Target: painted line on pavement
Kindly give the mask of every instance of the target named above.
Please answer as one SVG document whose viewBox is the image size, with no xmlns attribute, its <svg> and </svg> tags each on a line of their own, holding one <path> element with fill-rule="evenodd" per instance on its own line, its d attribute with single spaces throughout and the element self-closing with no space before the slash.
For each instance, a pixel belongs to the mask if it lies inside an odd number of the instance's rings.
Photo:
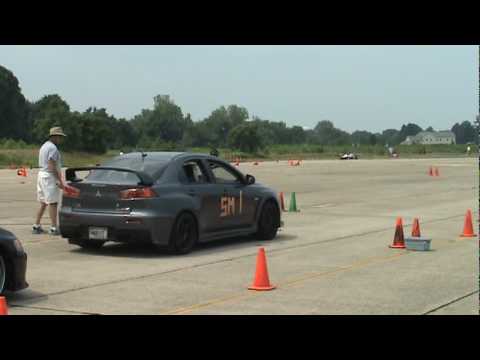
<svg viewBox="0 0 480 360">
<path fill-rule="evenodd" d="M 99 287 L 131 281 L 140 280 L 152 277 L 166 275 L 192 269 L 204 267 L 244 258 L 249 257 L 253 257 L 257 255 L 257 250 L 256 252 L 223 259 L 216 260 L 184 267 L 153 273 L 121 279 L 83 286 L 77 288 L 62 290 L 33 297 L 27 300 L 26 303 L 30 300 L 69 293 Z M 391 230 L 390 227 L 386 229 L 380 229 L 358 234 L 351 234 L 340 237 L 336 237 L 319 242 L 317 241 L 301 244 L 294 246 L 283 247 L 269 250 L 270 253 L 280 253 L 285 251 L 294 250 L 310 246 L 316 246 L 337 241 L 345 240 L 353 237 L 364 236 L 372 234 L 379 233 Z M 423 223 L 433 223 L 460 217 L 464 215 L 456 215 L 448 217 L 432 220 Z M 58 241 L 56 238 L 49 241 Z M 337 271 L 344 271 L 344 269 L 342 268 Z M 236 298 L 240 295 L 236 295 L 232 298 Z M 223 298 L 218 301 L 225 301 Z M 409 224 L 404 224 L 405 228 Z M 231 299 L 230 295 L 227 299 Z"/>
<path fill-rule="evenodd" d="M 63 312 L 75 314 L 84 315 L 100 315 L 102 314 L 86 312 L 70 310 L 60 309 L 51 308 L 47 307 L 32 306 L 26 305 L 17 305 L 13 304 L 15 305 L 9 305 L 10 308 L 15 308 L 32 309 L 48 311 Z"/>
<path fill-rule="evenodd" d="M 445 304 L 439 306 L 422 314 L 423 315 L 427 315 L 434 312 L 439 310 L 448 306 L 464 299 L 477 293 L 479 293 L 479 290 L 477 290 L 457 298 Z"/>
<path fill-rule="evenodd" d="M 293 280 L 278 284 L 277 289 L 287 289 L 298 283 L 329 275 L 362 267 L 375 263 L 393 260 L 408 253 L 403 252 L 385 257 L 377 257 L 358 261 L 348 266 L 325 272 L 311 273 L 307 276 Z M 229 303 L 235 303 L 247 298 L 255 296 L 259 294 L 259 292 L 251 292 L 247 293 L 239 293 L 230 296 L 212 300 L 202 303 L 195 304 L 187 307 L 178 308 L 161 314 L 170 315 L 176 314 L 177 315 L 186 314 L 195 310 L 208 307 L 214 305 Z"/>
</svg>

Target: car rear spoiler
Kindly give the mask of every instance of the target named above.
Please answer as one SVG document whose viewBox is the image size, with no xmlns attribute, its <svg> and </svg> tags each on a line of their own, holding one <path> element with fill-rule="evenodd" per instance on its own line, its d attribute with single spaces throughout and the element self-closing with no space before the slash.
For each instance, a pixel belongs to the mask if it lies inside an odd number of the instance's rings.
<svg viewBox="0 0 480 360">
<path fill-rule="evenodd" d="M 83 180 L 76 177 L 76 172 L 79 171 L 102 170 L 116 171 L 123 172 L 127 172 L 135 174 L 140 180 L 139 185 L 151 186 L 154 182 L 150 175 L 143 172 L 124 168 L 108 167 L 95 166 L 93 167 L 85 167 L 71 168 L 67 168 L 65 173 L 66 175 L 66 180 L 72 182 L 79 182 Z"/>
</svg>

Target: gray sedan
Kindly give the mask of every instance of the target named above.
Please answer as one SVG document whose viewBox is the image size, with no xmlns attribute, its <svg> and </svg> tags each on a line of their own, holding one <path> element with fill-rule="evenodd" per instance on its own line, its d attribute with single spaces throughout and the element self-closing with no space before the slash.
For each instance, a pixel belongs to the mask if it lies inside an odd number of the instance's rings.
<svg viewBox="0 0 480 360">
<path fill-rule="evenodd" d="M 59 217 L 61 235 L 71 243 L 86 248 L 100 248 L 106 241 L 125 242 L 147 242 L 179 254 L 189 253 L 197 242 L 205 242 L 218 239 L 249 235 L 255 235 L 258 239 L 267 240 L 273 239 L 282 223 L 279 200 L 276 191 L 255 182 L 255 178 L 250 175 L 244 175 L 228 163 L 216 157 L 204 154 L 164 152 L 148 152 L 124 154 L 96 167 L 70 168 L 66 170 L 67 185 L 64 190 Z M 89 172 L 83 179 L 77 176 L 79 172 Z"/>
</svg>

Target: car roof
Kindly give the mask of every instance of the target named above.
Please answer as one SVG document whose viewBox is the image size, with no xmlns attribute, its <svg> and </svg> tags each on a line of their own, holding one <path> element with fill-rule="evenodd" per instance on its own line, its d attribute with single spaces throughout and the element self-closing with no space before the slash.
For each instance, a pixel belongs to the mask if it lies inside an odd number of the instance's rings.
<svg viewBox="0 0 480 360">
<path fill-rule="evenodd" d="M 202 158 L 208 158 L 222 160 L 222 159 L 212 157 L 211 155 L 203 153 L 185 152 L 144 152 L 147 158 L 153 160 L 165 161 L 169 161 L 186 157 L 190 157 L 192 156 Z M 133 158 L 138 157 L 143 153 L 139 152 L 134 152 L 130 153 L 124 154 L 119 157 L 123 158 Z"/>
<path fill-rule="evenodd" d="M 184 154 L 181 152 L 143 152 L 149 159 L 160 160 L 168 161 L 179 155 Z M 141 152 L 130 152 L 132 153 L 128 153 L 121 155 L 121 158 L 134 158 L 138 157 L 143 153 Z"/>
</svg>

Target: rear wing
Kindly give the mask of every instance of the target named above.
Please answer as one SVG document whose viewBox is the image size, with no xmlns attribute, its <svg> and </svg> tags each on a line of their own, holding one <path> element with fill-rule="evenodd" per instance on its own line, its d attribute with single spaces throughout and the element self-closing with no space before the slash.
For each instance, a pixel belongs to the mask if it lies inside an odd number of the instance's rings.
<svg viewBox="0 0 480 360">
<path fill-rule="evenodd" d="M 67 168 L 65 173 L 66 175 L 66 180 L 72 182 L 79 182 L 83 180 L 76 177 L 76 172 L 79 171 L 102 170 L 114 171 L 134 173 L 138 177 L 140 181 L 138 185 L 152 186 L 154 182 L 150 175 L 149 175 L 144 172 L 123 168 L 108 167 L 95 166 L 93 167 L 85 167 L 71 168 Z"/>
</svg>

